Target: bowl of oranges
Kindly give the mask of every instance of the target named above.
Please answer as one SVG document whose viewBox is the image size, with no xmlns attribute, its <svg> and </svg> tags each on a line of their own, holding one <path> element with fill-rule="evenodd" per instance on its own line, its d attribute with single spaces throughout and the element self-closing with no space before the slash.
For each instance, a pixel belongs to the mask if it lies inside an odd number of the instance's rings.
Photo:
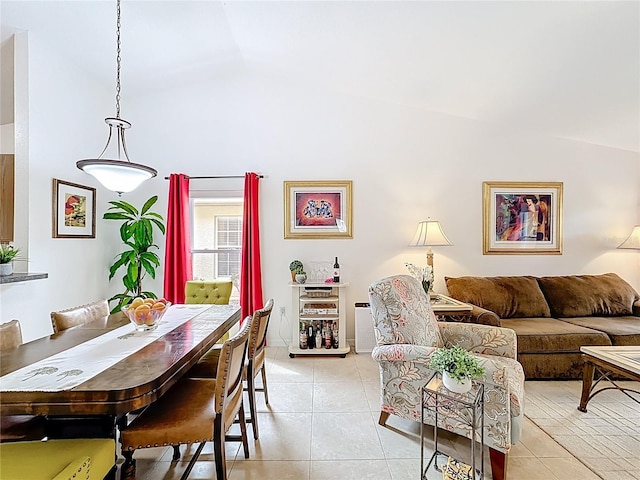
<svg viewBox="0 0 640 480">
<path fill-rule="evenodd" d="M 154 330 L 162 317 L 168 309 L 171 303 L 163 298 L 157 299 L 137 297 L 129 304 L 121 310 L 135 326 L 136 331 L 145 331 Z"/>
</svg>

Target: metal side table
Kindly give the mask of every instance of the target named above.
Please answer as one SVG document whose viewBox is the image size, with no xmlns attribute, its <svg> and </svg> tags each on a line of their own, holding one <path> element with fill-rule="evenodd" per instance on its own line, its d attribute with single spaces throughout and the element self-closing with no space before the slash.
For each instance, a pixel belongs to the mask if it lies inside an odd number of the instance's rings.
<svg viewBox="0 0 640 480">
<path fill-rule="evenodd" d="M 438 441 L 438 430 L 437 426 L 452 422 L 468 427 L 471 439 L 471 464 L 472 470 L 475 474 L 474 480 L 483 479 L 484 469 L 484 460 L 483 456 L 484 444 L 484 384 L 473 380 L 471 390 L 463 394 L 454 393 L 445 388 L 442 382 L 441 374 L 436 372 L 432 375 L 427 383 L 422 389 L 422 401 L 420 434 L 421 438 L 421 480 L 428 480 L 432 478 L 442 478 L 442 466 L 438 464 L 438 457 L 444 457 L 444 464 L 450 456 L 440 451 Z M 425 418 L 431 413 L 435 419 L 434 426 L 434 450 L 425 468 Z M 480 469 L 476 469 L 476 443 L 479 443 Z M 432 468 L 432 477 L 428 476 Z M 434 474 L 433 470 L 439 473 Z"/>
</svg>

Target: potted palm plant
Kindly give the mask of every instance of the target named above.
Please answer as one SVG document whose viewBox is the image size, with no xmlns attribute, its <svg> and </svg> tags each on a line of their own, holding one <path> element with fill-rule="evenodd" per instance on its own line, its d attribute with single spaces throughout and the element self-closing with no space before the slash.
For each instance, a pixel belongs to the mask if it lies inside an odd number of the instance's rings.
<svg viewBox="0 0 640 480">
<path fill-rule="evenodd" d="M 465 393 L 471 389 L 471 380 L 482 377 L 484 373 L 484 367 L 481 367 L 476 357 L 466 350 L 457 345 L 450 348 L 442 348 L 438 349 L 431 355 L 429 368 L 441 372 L 444 386 L 449 390 L 456 393 Z"/>
<path fill-rule="evenodd" d="M 120 228 L 120 236 L 127 249 L 118 255 L 115 262 L 110 266 L 109 280 L 111 280 L 119 269 L 124 268 L 126 273 L 122 278 L 124 292 L 115 295 L 108 300 L 117 302 L 111 313 L 117 312 L 130 303 L 135 297 L 148 298 L 158 298 L 155 293 L 142 290 L 142 282 L 146 274 L 155 279 L 156 269 L 160 264 L 160 260 L 157 254 L 153 251 L 158 249 L 153 237 L 154 225 L 163 235 L 165 231 L 164 218 L 159 214 L 149 210 L 157 202 L 158 196 L 153 196 L 145 202 L 141 210 L 124 201 L 114 201 L 108 202 L 112 205 L 102 217 L 108 220 L 118 220 L 123 222 Z"/>
<path fill-rule="evenodd" d="M 13 274 L 13 261 L 20 252 L 20 250 L 16 248 L 9 244 L 0 244 L 0 276 L 7 276 Z"/>
</svg>

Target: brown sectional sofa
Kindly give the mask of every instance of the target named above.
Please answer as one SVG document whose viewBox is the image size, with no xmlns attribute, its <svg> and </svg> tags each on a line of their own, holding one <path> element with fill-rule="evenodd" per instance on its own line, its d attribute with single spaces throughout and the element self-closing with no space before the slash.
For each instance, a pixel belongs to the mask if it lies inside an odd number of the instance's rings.
<svg viewBox="0 0 640 480">
<path fill-rule="evenodd" d="M 582 361 L 579 347 L 589 345 L 640 345 L 640 295 L 626 282 L 613 272 L 601 275 L 553 276 L 546 277 L 520 276 L 477 277 L 444 277 L 450 297 L 474 305 L 472 322 L 511 328 L 516 332 L 518 341 L 518 359 L 522 365 L 527 379 L 582 379 Z"/>
</svg>

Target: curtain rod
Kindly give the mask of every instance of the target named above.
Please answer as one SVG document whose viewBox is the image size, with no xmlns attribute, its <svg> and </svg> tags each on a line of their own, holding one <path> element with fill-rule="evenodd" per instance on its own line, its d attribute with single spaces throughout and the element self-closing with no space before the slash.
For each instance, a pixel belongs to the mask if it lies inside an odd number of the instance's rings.
<svg viewBox="0 0 640 480">
<path fill-rule="evenodd" d="M 230 175 L 226 176 L 186 176 L 190 179 L 211 179 L 238 178 L 238 179 L 245 178 L 245 175 Z M 264 178 L 264 175 L 258 175 L 258 178 Z M 165 180 L 169 180 L 170 177 L 164 177 Z"/>
</svg>

